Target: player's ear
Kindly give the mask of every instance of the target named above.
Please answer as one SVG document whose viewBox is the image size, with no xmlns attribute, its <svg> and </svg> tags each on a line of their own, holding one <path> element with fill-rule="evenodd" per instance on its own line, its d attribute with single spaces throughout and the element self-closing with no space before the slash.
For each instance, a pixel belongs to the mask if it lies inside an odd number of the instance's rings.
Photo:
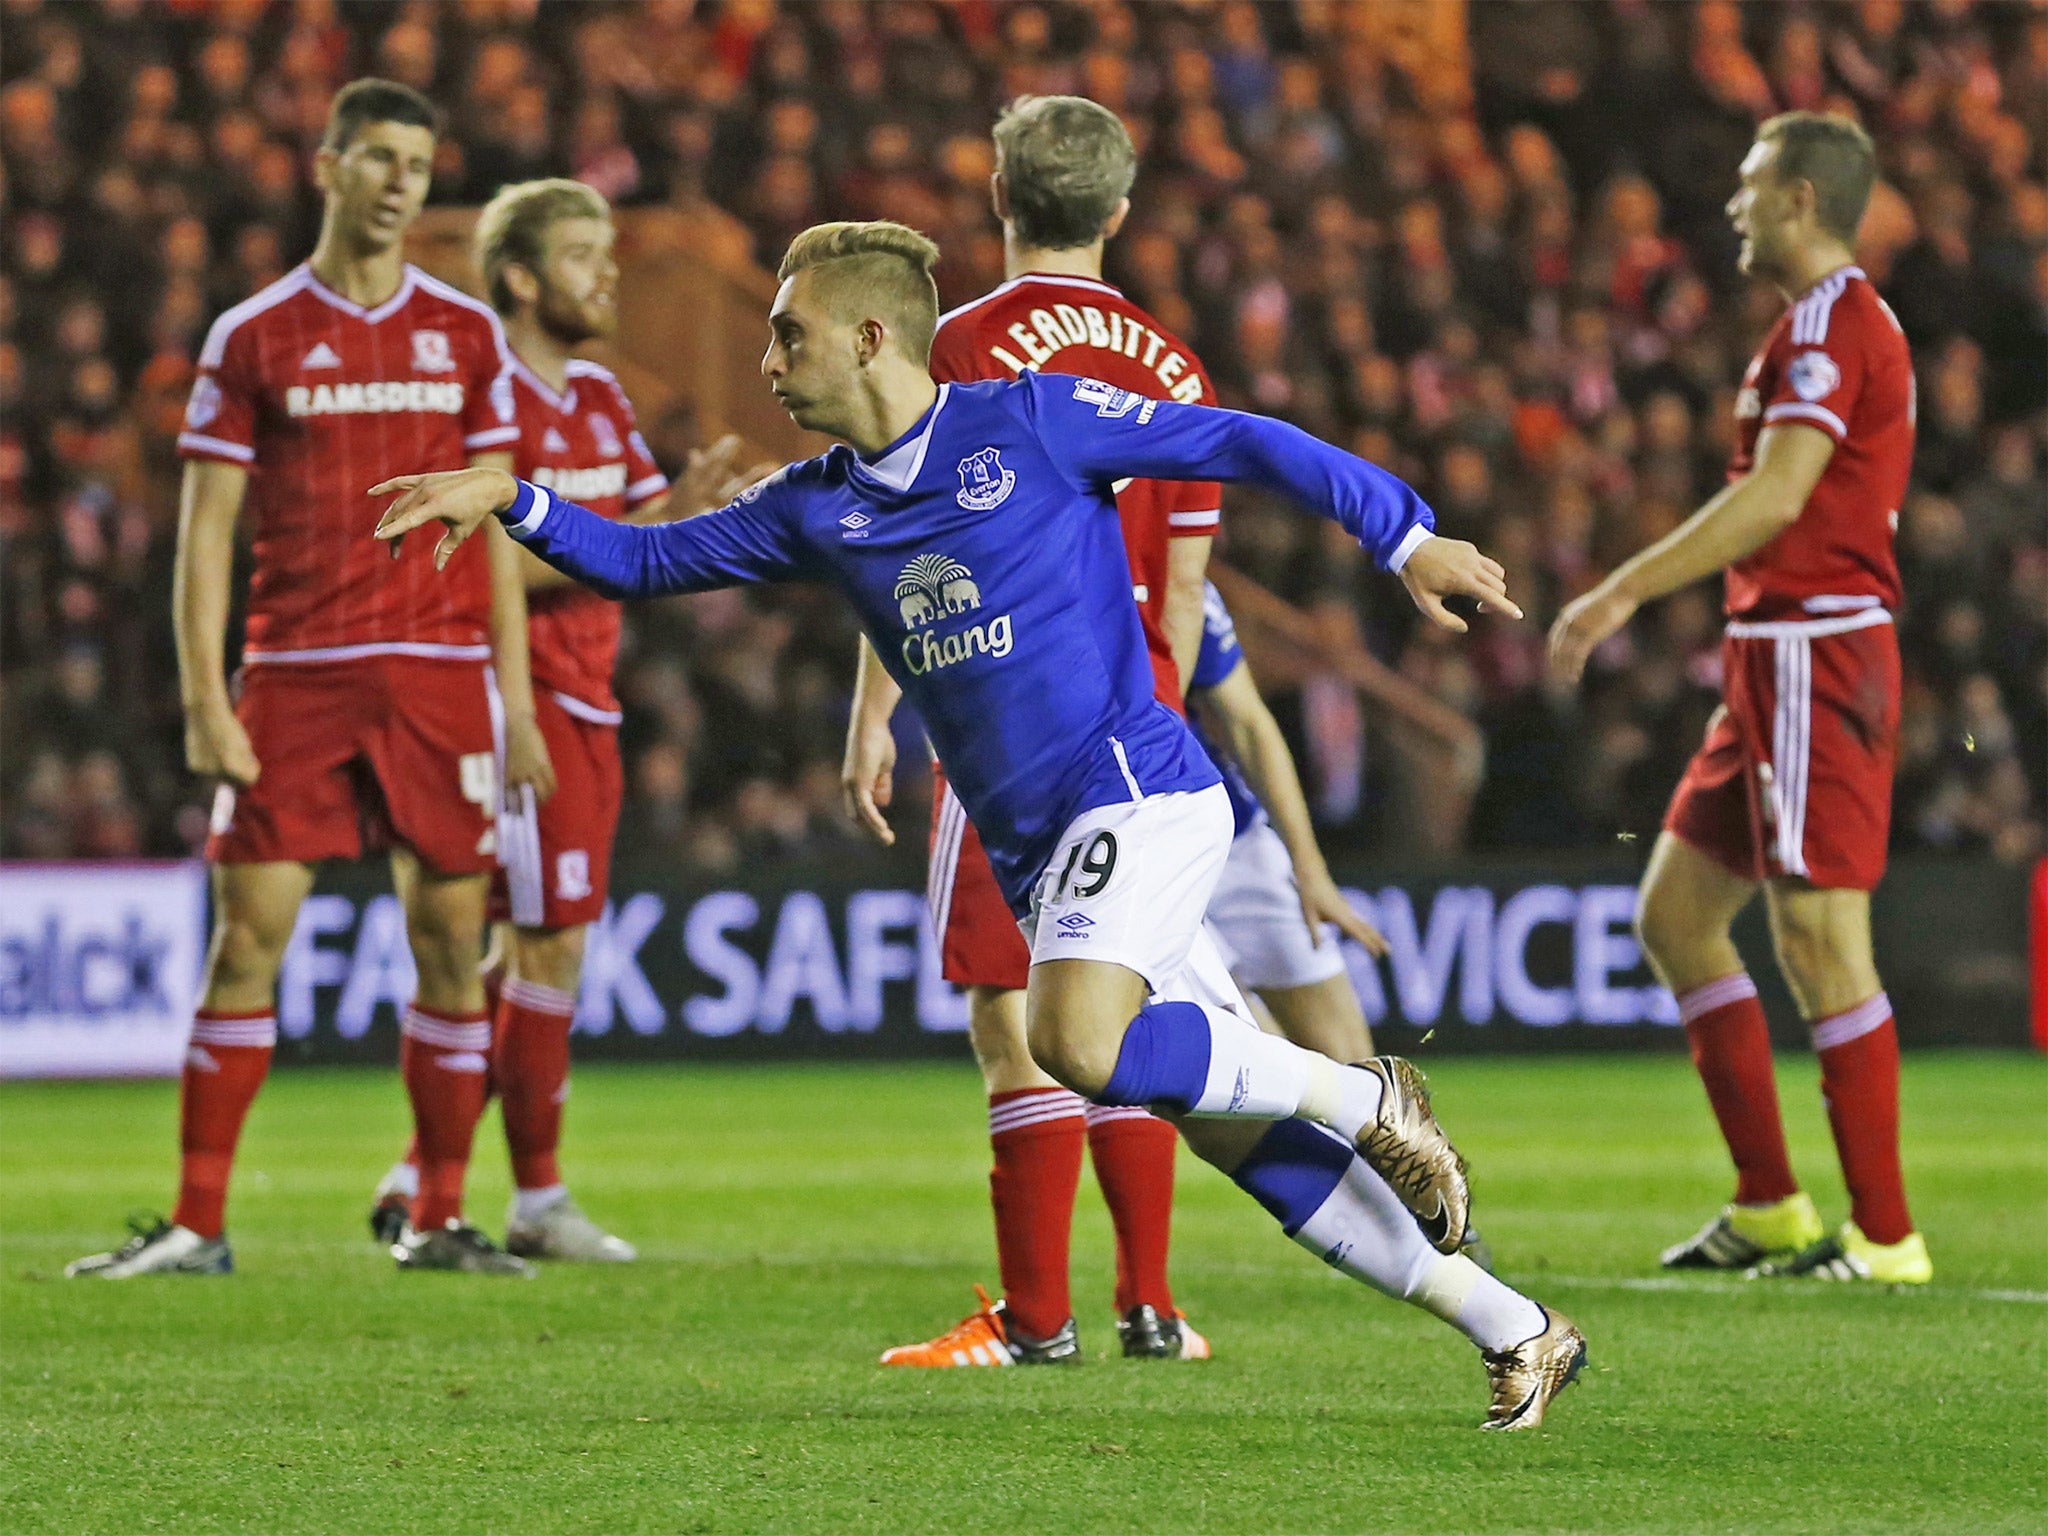
<svg viewBox="0 0 2048 1536">
<path fill-rule="evenodd" d="M 324 193 L 332 190 L 334 170 L 339 161 L 339 154 L 333 149 L 323 146 L 316 151 L 313 169 L 315 185 Z"/>
<path fill-rule="evenodd" d="M 507 264 L 501 271 L 501 277 L 507 289 L 520 304 L 532 304 L 537 302 L 540 296 L 540 283 L 534 273 L 524 265 L 515 262 Z"/>
<path fill-rule="evenodd" d="M 991 173 L 990 184 L 993 211 L 998 221 L 1008 220 L 1009 215 L 1009 201 L 1006 181 L 1003 174 L 999 169 Z"/>
<path fill-rule="evenodd" d="M 871 317 L 861 321 L 856 331 L 856 359 L 859 366 L 865 367 L 872 363 L 889 340 L 887 329 L 881 320 Z"/>
<path fill-rule="evenodd" d="M 1128 197 L 1123 197 L 1102 227 L 1102 237 L 1105 241 L 1114 238 L 1123 226 L 1130 212 L 1131 204 Z"/>
</svg>

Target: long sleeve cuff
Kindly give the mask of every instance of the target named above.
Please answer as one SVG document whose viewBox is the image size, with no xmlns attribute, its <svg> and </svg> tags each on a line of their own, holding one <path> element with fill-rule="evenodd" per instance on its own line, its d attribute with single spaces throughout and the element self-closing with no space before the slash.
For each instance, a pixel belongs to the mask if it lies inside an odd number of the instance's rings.
<svg viewBox="0 0 2048 1536">
<path fill-rule="evenodd" d="M 515 499 L 511 506 L 499 512 L 498 516 L 514 539 L 526 540 L 538 531 L 552 510 L 553 504 L 552 492 L 519 478 L 516 482 Z"/>
<path fill-rule="evenodd" d="M 1385 569 L 1391 574 L 1399 573 L 1412 554 L 1422 543 L 1435 536 L 1434 530 L 1422 523 L 1417 523 L 1409 529 L 1396 547 L 1386 563 Z"/>
</svg>

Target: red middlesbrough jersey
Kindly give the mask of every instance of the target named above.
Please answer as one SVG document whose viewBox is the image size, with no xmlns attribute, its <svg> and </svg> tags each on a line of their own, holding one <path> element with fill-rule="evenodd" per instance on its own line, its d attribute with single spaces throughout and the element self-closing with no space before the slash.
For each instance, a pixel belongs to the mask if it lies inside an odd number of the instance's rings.
<svg viewBox="0 0 2048 1536">
<path fill-rule="evenodd" d="M 575 359 L 568 364 L 564 393 L 558 394 L 515 357 L 512 385 L 519 436 L 515 452 L 515 473 L 613 520 L 668 494 L 668 484 L 636 426 L 633 410 L 615 376 L 595 363 Z M 531 670 L 535 687 L 549 689 L 571 713 L 600 724 L 617 724 L 620 710 L 611 687 L 621 628 L 619 604 L 573 584 L 528 593 Z"/>
<path fill-rule="evenodd" d="M 932 347 L 931 372 L 940 383 L 1012 379 L 1026 368 L 1097 378 L 1152 399 L 1215 404 L 1215 390 L 1195 353 L 1109 284 L 1080 277 L 1031 273 L 1012 280 L 942 318 Z M 1118 487 L 1117 502 L 1138 605 L 1153 665 L 1156 697 L 1180 713 L 1183 695 L 1162 625 L 1170 538 L 1214 534 L 1220 521 L 1221 487 L 1213 482 L 1130 480 Z"/>
<path fill-rule="evenodd" d="M 1757 438 L 1767 425 L 1793 423 L 1824 430 L 1838 446 L 1793 526 L 1727 570 L 1725 605 L 1730 618 L 1757 620 L 1897 607 L 1902 593 L 1893 544 L 1899 509 L 1907 489 L 1915 432 L 1914 378 L 1909 348 L 1895 317 L 1860 268 L 1848 266 L 1819 281 L 1781 316 L 1747 370 L 1737 404 L 1738 445 L 1728 473 L 1735 480 L 1753 468 Z"/>
<path fill-rule="evenodd" d="M 444 574 L 433 570 L 433 538 L 409 537 L 396 561 L 371 536 L 384 504 L 366 494 L 370 487 L 399 474 L 462 468 L 473 453 L 510 449 L 516 440 L 508 353 L 500 324 L 487 306 L 408 265 L 393 297 L 369 311 L 328 289 L 303 265 L 218 318 L 207 337 L 178 445 L 181 456 L 243 465 L 250 473 L 244 511 L 253 521 L 255 565 L 246 627 L 245 662 L 327 661 L 390 653 L 466 659 L 488 657 L 489 573 L 484 543 L 473 540 L 457 551 Z"/>
</svg>

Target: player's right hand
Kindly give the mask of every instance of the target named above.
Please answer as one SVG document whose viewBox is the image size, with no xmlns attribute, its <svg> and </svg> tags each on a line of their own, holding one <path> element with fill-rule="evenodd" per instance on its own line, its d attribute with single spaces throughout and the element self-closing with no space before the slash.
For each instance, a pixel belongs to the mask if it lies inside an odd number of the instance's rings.
<svg viewBox="0 0 2048 1536">
<path fill-rule="evenodd" d="M 260 775 L 260 764 L 244 727 L 231 709 L 222 706 L 215 708 L 198 708 L 187 712 L 184 750 L 188 767 L 195 775 L 226 780 L 243 787 L 253 784 Z"/>
<path fill-rule="evenodd" d="M 842 772 L 842 788 L 848 815 L 885 845 L 892 846 L 896 838 L 883 813 L 893 797 L 893 774 L 897 753 L 895 740 L 886 718 L 878 724 L 864 724 L 857 718 L 850 724 Z"/>
<path fill-rule="evenodd" d="M 373 536 L 392 545 L 393 558 L 398 556 L 398 542 L 407 533 L 429 522 L 442 522 L 449 528 L 435 548 L 436 570 L 443 569 L 455 550 L 487 518 L 512 505 L 517 495 L 517 480 L 504 470 L 483 467 L 396 477 L 369 489 L 372 497 L 397 493 L 399 498 L 382 515 Z"/>
<path fill-rule="evenodd" d="M 1439 625 L 1458 634 L 1468 632 L 1468 624 L 1444 606 L 1443 598 L 1455 596 L 1475 597 L 1482 607 L 1520 619 L 1524 612 L 1507 596 L 1504 568 L 1468 542 L 1434 536 L 1417 545 L 1398 573 L 1418 607 Z"/>
</svg>

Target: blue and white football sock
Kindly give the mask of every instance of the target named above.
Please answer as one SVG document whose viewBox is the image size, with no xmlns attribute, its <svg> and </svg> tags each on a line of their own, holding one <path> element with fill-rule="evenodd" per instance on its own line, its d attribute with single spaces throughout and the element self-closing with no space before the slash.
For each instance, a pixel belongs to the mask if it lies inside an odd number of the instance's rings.
<svg viewBox="0 0 2048 1536">
<path fill-rule="evenodd" d="M 1409 1301 L 1450 1323 L 1483 1349 L 1502 1350 L 1541 1334 L 1548 1324 L 1541 1308 L 1460 1255 L 1443 1256 L 1434 1249 L 1385 1181 L 1334 1134 L 1297 1120 L 1277 1122 L 1233 1173 L 1232 1178 L 1272 1214 L 1291 1238 L 1338 1270 L 1398 1299 Z"/>
<path fill-rule="evenodd" d="M 1096 1102 L 1123 1105 L 1163 1105 L 1182 1114 L 1260 1119 L 1307 1116 L 1353 1139 L 1378 1111 L 1382 1084 L 1376 1074 L 1342 1066 L 1277 1036 L 1265 1034 L 1228 1010 L 1191 1001 L 1156 1001 L 1141 1009 L 1127 1028 L 1113 1074 Z"/>
</svg>

